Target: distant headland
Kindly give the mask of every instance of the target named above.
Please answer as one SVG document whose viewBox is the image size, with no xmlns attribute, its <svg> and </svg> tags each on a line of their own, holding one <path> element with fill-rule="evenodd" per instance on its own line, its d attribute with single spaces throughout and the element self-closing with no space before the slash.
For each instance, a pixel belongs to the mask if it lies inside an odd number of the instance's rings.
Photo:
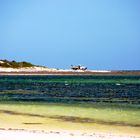
<svg viewBox="0 0 140 140">
<path fill-rule="evenodd" d="M 7 60 L 0 60 L 0 75 L 102 75 L 100 76 L 105 75 L 105 76 L 114 75 L 140 75 L 140 71 L 139 70 L 135 71 L 128 71 L 122 70 L 124 71 L 119 71 L 101 70 L 92 70 L 86 69 L 88 68 L 83 66 L 77 65 L 78 66 L 73 66 L 69 69 L 62 69 L 50 68 L 43 66 L 35 65 L 29 62 L 24 61 L 20 62 L 14 61 L 16 60 L 11 61 Z"/>
<path fill-rule="evenodd" d="M 28 62 L 24 61 L 20 62 L 16 62 L 15 60 L 11 61 L 5 60 L 0 60 L 0 67 L 5 68 L 20 68 L 31 67 L 36 66 Z"/>
</svg>

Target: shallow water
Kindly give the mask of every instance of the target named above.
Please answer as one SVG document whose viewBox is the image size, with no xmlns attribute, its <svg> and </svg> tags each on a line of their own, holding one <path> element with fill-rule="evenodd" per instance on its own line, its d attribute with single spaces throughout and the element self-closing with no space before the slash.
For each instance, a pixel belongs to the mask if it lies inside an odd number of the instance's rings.
<svg viewBox="0 0 140 140">
<path fill-rule="evenodd" d="M 13 127 L 24 128 L 47 129 L 52 129 L 77 130 L 96 131 L 94 130 L 113 132 L 124 132 L 136 134 L 140 131 L 140 76 L 0 76 L 0 121 L 1 127 L 6 127 L 8 126 Z"/>
<path fill-rule="evenodd" d="M 125 102 L 130 103 L 134 103 L 139 104 L 140 102 L 140 76 L 0 76 L 0 100 L 21 101 L 37 101 L 58 102 L 71 102 L 69 103 L 76 102 L 106 102 L 121 103 Z"/>
</svg>

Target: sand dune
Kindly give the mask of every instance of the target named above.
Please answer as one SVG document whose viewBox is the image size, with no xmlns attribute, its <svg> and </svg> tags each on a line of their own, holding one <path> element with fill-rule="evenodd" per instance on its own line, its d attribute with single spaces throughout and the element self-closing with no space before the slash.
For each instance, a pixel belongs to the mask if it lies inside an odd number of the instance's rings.
<svg viewBox="0 0 140 140">
<path fill-rule="evenodd" d="M 0 72 L 43 72 L 41 71 L 45 72 L 43 71 L 50 72 L 86 72 L 83 70 L 76 70 L 76 71 L 69 69 L 60 69 L 50 68 L 44 67 L 40 67 L 34 66 L 36 67 L 22 68 L 4 68 L 0 67 Z M 110 72 L 112 71 L 104 70 L 89 70 L 87 71 L 94 72 Z"/>
</svg>

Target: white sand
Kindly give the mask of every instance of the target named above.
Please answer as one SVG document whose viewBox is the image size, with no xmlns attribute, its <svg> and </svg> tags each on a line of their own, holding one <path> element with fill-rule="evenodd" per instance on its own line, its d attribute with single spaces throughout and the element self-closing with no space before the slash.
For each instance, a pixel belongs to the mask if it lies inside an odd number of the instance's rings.
<svg viewBox="0 0 140 140">
<path fill-rule="evenodd" d="M 1 61 L 0 62 L 2 64 L 5 62 Z"/>
<path fill-rule="evenodd" d="M 0 72 L 46 72 L 44 71 L 49 72 L 86 72 L 83 70 L 78 70 L 64 69 L 60 69 L 50 68 L 44 67 L 40 67 L 34 66 L 36 67 L 24 68 L 4 68 L 0 67 Z M 102 70 L 86 70 L 89 72 L 96 72 L 103 73 L 110 72 L 112 71 Z"/>
<path fill-rule="evenodd" d="M 140 140 L 140 137 L 123 136 L 116 135 L 102 134 L 94 134 L 96 133 L 88 135 L 86 134 L 71 133 L 65 132 L 42 132 L 30 131 L 8 130 L 0 130 L 0 140 Z"/>
<path fill-rule="evenodd" d="M 23 68 L 4 68 L 0 67 L 0 72 L 36 72 L 49 71 L 56 71 L 56 69 L 51 68 L 37 67 Z"/>
</svg>

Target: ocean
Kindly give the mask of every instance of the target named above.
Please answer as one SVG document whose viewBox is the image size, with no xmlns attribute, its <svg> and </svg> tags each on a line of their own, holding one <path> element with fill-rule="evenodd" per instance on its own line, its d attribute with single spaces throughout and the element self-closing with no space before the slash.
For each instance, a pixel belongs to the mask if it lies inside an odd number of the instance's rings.
<svg viewBox="0 0 140 140">
<path fill-rule="evenodd" d="M 1 127 L 27 128 L 42 129 L 52 129 L 50 130 L 59 129 L 68 130 L 89 131 L 93 131 L 97 130 L 101 131 L 114 132 L 123 133 L 121 132 L 129 133 L 129 132 L 138 134 L 140 130 L 140 76 L 0 76 L 0 121 Z"/>
<path fill-rule="evenodd" d="M 18 101 L 29 101 L 50 102 L 68 102 L 66 103 L 81 102 L 85 103 L 88 102 L 93 102 L 124 103 L 139 104 L 140 102 L 140 76 L 0 76 L 0 100 L 5 101 L 3 100 Z"/>
</svg>

